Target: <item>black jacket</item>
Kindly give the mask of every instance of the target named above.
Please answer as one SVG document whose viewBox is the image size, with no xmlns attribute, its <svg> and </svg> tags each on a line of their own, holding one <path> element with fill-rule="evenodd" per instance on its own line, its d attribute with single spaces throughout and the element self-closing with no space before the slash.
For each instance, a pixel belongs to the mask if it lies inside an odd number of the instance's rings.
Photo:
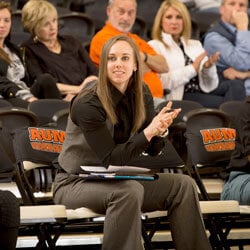
<svg viewBox="0 0 250 250">
<path fill-rule="evenodd" d="M 237 134 L 236 141 L 235 149 L 232 155 L 229 167 L 227 170 L 232 171 L 243 171 L 249 173 L 250 173 L 250 163 L 248 159 L 248 157 L 250 154 L 250 96 L 248 96 L 245 102 L 242 102 L 242 105 L 239 113 L 237 118 L 236 127 Z"/>
<path fill-rule="evenodd" d="M 10 98 L 15 97 L 16 92 L 21 89 L 13 82 L 11 81 L 7 78 L 8 63 L 5 60 L 1 59 L 0 60 L 0 94 L 5 98 Z M 23 63 L 22 56 L 22 52 L 20 48 L 16 45 L 12 43 L 8 40 L 6 40 L 5 43 L 8 48 L 14 53 L 16 53 Z M 30 86 L 30 79 L 28 74 L 26 70 L 25 75 L 26 76 L 22 79 L 20 79 L 28 85 L 26 86 Z"/>
</svg>

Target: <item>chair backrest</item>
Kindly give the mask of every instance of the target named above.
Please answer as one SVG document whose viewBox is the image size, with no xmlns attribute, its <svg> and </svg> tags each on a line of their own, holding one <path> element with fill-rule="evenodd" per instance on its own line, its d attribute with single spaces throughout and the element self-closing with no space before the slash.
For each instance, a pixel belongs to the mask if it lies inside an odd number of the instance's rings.
<svg viewBox="0 0 250 250">
<path fill-rule="evenodd" d="M 60 15 L 58 19 L 59 23 L 59 33 L 62 34 L 75 36 L 77 38 L 83 43 L 85 43 L 90 42 L 92 38 L 95 33 L 95 26 L 94 22 L 91 17 L 90 17 L 84 13 L 79 13 L 73 12 L 68 14 Z"/>
<path fill-rule="evenodd" d="M 59 112 L 56 112 L 52 118 L 53 122 L 54 122 L 56 127 L 59 129 L 67 130 L 66 129 L 67 123 L 70 109 L 68 107 L 67 109 L 63 109 L 58 111 Z"/>
<path fill-rule="evenodd" d="M 52 185 L 54 178 L 56 169 L 53 164 L 53 162 L 58 156 L 61 151 L 62 147 L 65 137 L 65 132 L 66 131 L 48 127 L 25 127 L 16 130 L 13 136 L 13 144 L 15 156 L 17 164 L 22 180 L 25 184 L 24 187 L 26 187 L 26 192 L 29 196 L 26 200 L 30 199 L 32 203 L 40 202 L 36 198 L 34 194 L 36 192 L 51 192 Z M 52 200 L 52 197 L 49 197 L 49 200 Z M 48 198 L 46 196 L 46 201 Z"/>
<path fill-rule="evenodd" d="M 204 198 L 208 200 L 208 195 L 205 189 L 200 176 L 201 172 L 207 176 L 216 176 L 220 175 L 221 171 L 226 168 L 230 160 L 231 155 L 235 147 L 236 130 L 229 126 L 230 120 L 229 116 L 225 113 L 217 109 L 212 109 L 202 108 L 200 109 L 188 112 L 184 118 L 186 122 L 186 130 L 185 134 L 188 156 L 187 166 L 189 170 L 195 178 Z"/>
<path fill-rule="evenodd" d="M 195 10 L 191 12 L 191 17 L 192 21 L 196 23 L 197 24 L 201 34 L 199 35 L 203 36 L 209 29 L 210 28 L 220 19 L 220 14 L 218 10 L 218 12 L 206 11 L 195 11 Z"/>
<path fill-rule="evenodd" d="M 136 34 L 142 38 L 146 40 L 150 40 L 149 39 L 147 36 L 147 25 L 145 20 L 141 17 L 137 16 L 136 18 L 131 32 Z"/>
<path fill-rule="evenodd" d="M 0 109 L 0 127 L 1 129 L 5 128 L 9 130 L 11 132 L 17 128 L 24 126 L 32 126 L 37 125 L 38 121 L 38 119 L 35 113 L 24 108 L 16 107 L 6 107 Z"/>
<path fill-rule="evenodd" d="M 235 127 L 235 122 L 239 113 L 240 108 L 243 103 L 242 101 L 232 100 L 234 101 L 229 101 L 222 103 L 219 107 L 219 109 L 223 111 L 228 114 L 231 120 L 231 126 L 234 127 Z"/>
<path fill-rule="evenodd" d="M 159 8 L 162 3 L 162 0 L 154 0 L 152 3 L 152 0 L 137 0 L 137 15 L 144 19 L 146 21 L 147 29 L 147 35 L 150 39 L 151 37 L 151 30 L 153 26 L 154 18 Z"/>
<path fill-rule="evenodd" d="M 209 165 L 213 165 L 217 162 L 220 163 L 224 161 L 228 161 L 230 159 L 232 151 L 234 150 L 236 133 L 235 129 L 229 127 L 230 119 L 226 113 L 217 109 L 211 109 L 204 108 L 192 111 L 186 114 L 184 118 L 186 121 L 186 131 L 185 135 L 187 139 L 187 145 L 191 158 L 193 164 L 203 166 Z"/>
<path fill-rule="evenodd" d="M 24 42 L 30 38 L 31 34 L 28 32 L 24 31 L 21 19 L 21 10 L 15 10 L 12 14 L 12 24 L 11 29 L 10 38 L 12 42 L 18 45 L 20 45 Z"/>
<path fill-rule="evenodd" d="M 93 19 L 95 24 L 96 32 L 100 30 L 105 24 L 106 20 L 107 20 L 106 9 L 108 2 L 108 1 L 101 0 L 103 1 L 97 0 L 87 0 L 89 1 L 84 1 L 85 3 L 84 7 L 85 11 L 85 13 Z"/>
<path fill-rule="evenodd" d="M 8 107 L 4 108 L 0 108 L 0 135 L 2 139 L 1 141 L 4 148 L 8 154 L 10 158 L 13 163 L 15 162 L 15 159 L 13 151 L 12 140 L 12 134 L 15 129 L 26 126 L 36 126 L 38 123 L 38 119 L 36 115 L 32 112 L 28 110 L 23 108 L 11 107 Z"/>
<path fill-rule="evenodd" d="M 70 103 L 60 99 L 40 99 L 33 102 L 29 103 L 28 109 L 36 114 L 39 120 L 39 126 L 53 126 L 53 122 L 52 118 L 57 111 L 64 109 L 69 108 Z"/>
<path fill-rule="evenodd" d="M 12 107 L 12 104 L 9 102 L 3 99 L 0 99 L 0 108 L 7 107 Z"/>
</svg>

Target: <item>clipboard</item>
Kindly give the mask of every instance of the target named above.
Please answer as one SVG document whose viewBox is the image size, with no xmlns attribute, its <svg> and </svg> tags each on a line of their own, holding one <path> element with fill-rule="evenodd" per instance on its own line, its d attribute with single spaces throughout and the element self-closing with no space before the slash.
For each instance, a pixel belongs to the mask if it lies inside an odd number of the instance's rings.
<svg viewBox="0 0 250 250">
<path fill-rule="evenodd" d="M 160 177 L 156 174 L 151 172 L 151 169 L 138 167 L 130 166 L 115 166 L 111 165 L 107 168 L 100 166 L 81 166 L 82 173 L 79 174 L 80 177 L 90 180 L 137 180 L 152 181 L 157 179 Z"/>
</svg>

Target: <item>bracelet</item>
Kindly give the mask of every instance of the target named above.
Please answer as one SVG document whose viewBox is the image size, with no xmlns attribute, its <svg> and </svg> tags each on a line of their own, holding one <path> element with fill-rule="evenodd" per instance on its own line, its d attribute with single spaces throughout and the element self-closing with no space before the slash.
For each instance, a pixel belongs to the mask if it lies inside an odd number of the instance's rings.
<svg viewBox="0 0 250 250">
<path fill-rule="evenodd" d="M 145 58 L 144 56 L 144 61 L 146 64 L 148 60 L 148 56 L 147 53 L 144 52 Z"/>
<path fill-rule="evenodd" d="M 164 138 L 169 134 L 169 130 L 167 128 L 166 131 L 162 134 L 157 136 L 163 138 Z"/>
</svg>

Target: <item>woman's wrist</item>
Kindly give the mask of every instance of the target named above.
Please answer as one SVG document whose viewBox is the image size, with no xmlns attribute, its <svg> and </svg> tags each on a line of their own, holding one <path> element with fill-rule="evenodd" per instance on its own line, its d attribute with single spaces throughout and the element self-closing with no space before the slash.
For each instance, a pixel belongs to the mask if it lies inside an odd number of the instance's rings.
<svg viewBox="0 0 250 250">
<path fill-rule="evenodd" d="M 167 135 L 168 137 L 169 131 L 167 128 L 164 133 L 159 135 L 158 136 L 158 137 L 165 138 Z"/>
</svg>

